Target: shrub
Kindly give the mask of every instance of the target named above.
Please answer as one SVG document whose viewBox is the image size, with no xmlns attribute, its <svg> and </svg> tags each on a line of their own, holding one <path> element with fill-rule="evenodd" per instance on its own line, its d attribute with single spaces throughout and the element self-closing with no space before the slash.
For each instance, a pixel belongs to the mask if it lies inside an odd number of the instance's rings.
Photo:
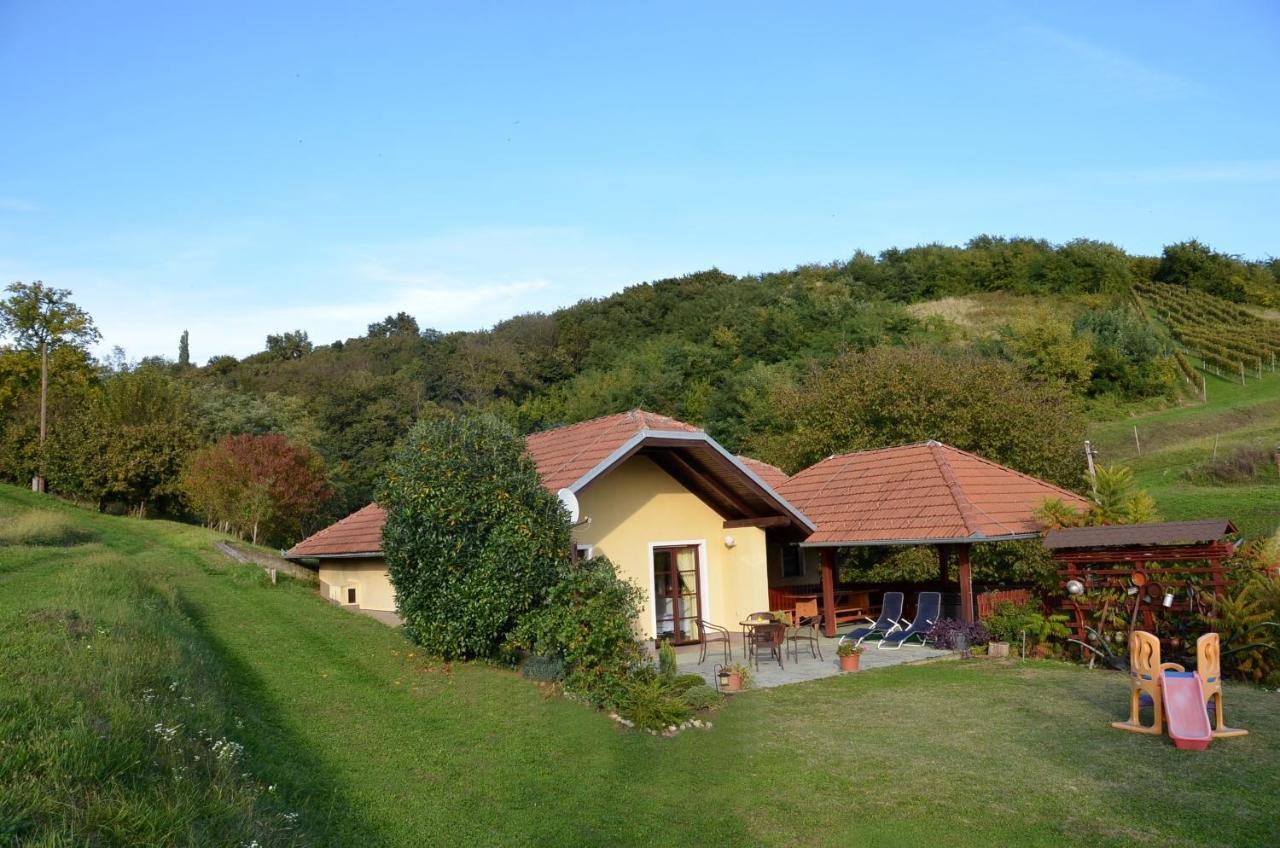
<svg viewBox="0 0 1280 848">
<path fill-rule="evenodd" d="M 406 634 L 430 652 L 449 659 L 492 655 L 525 614 L 540 607 L 567 567 L 571 539 L 567 516 L 556 497 L 544 488 L 522 441 L 509 427 L 490 415 L 466 414 L 419 420 L 389 464 L 378 501 L 387 512 L 382 544 Z"/>
<path fill-rule="evenodd" d="M 1020 640 L 1024 631 L 1029 644 L 1047 644 L 1055 640 L 1065 638 L 1071 634 L 1066 624 L 1068 617 L 1061 614 L 1044 615 L 1033 601 L 1022 605 L 1005 602 L 998 605 L 992 614 L 983 623 L 990 636 L 990 641 L 1015 642 Z"/>
<path fill-rule="evenodd" d="M 685 692 L 692 688 L 699 686 L 706 685 L 706 681 L 701 675 L 694 673 L 683 674 L 678 675 L 671 680 L 670 684 L 675 691 L 679 693 Z"/>
<path fill-rule="evenodd" d="M 520 669 L 523 676 L 529 679 L 542 682 L 552 682 L 560 680 L 564 675 L 565 668 L 563 660 L 559 656 L 533 655 L 525 660 Z"/>
<path fill-rule="evenodd" d="M 674 647 L 669 640 L 663 640 L 660 645 L 658 655 L 659 672 L 662 677 L 669 682 L 674 680 L 678 672 L 678 664 L 677 655 Z"/>
<path fill-rule="evenodd" d="M 509 647 L 558 656 L 563 659 L 565 688 L 583 695 L 597 705 L 614 705 L 620 696 L 621 678 L 640 663 L 641 650 L 633 629 L 634 621 L 639 612 L 642 593 L 637 587 L 619 576 L 615 566 L 605 557 L 596 557 L 567 564 L 543 605 L 525 616 L 511 636 Z"/>
<path fill-rule="evenodd" d="M 78 525 L 69 516 L 50 510 L 30 510 L 0 525 L 0 544 L 11 545 L 60 547 L 81 544 L 93 540 L 96 534 Z"/>
<path fill-rule="evenodd" d="M 991 639 L 991 635 L 985 625 L 980 622 L 967 623 L 956 619 L 942 619 L 935 623 L 930 631 L 930 635 L 937 647 L 945 649 L 954 649 L 956 645 L 956 637 L 962 634 L 966 637 L 967 643 L 970 647 L 987 644 Z"/>
<path fill-rule="evenodd" d="M 639 729 L 660 731 L 674 725 L 678 726 L 691 716 L 692 710 L 673 690 L 669 684 L 659 676 L 637 674 L 630 677 L 619 706 L 619 713 Z"/>
<path fill-rule="evenodd" d="M 682 701 L 692 710 L 713 710 L 718 708 L 723 704 L 725 696 L 713 687 L 704 683 L 691 687 L 684 691 L 681 696 Z"/>
<path fill-rule="evenodd" d="M 1248 445 L 1237 447 L 1230 451 L 1192 467 L 1186 471 L 1186 477 L 1192 482 L 1204 485 L 1214 485 L 1251 482 L 1269 473 L 1274 466 L 1275 459 L 1272 452 L 1260 446 Z"/>
<path fill-rule="evenodd" d="M 843 641 L 838 644 L 836 654 L 841 657 L 859 655 L 864 651 L 863 646 L 850 641 Z"/>
</svg>

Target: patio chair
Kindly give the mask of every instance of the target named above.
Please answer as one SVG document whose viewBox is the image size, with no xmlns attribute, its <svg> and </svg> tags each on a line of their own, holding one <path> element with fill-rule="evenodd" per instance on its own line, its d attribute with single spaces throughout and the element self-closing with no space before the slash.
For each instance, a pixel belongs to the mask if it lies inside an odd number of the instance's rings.
<svg viewBox="0 0 1280 848">
<path fill-rule="evenodd" d="M 723 643 L 726 664 L 733 661 L 732 649 L 730 633 L 728 629 L 699 618 L 696 620 L 701 646 L 699 664 L 705 661 L 708 643 Z"/>
<path fill-rule="evenodd" d="M 760 653 L 767 650 L 771 658 L 777 660 L 780 668 L 784 668 L 784 643 L 786 627 L 781 623 L 756 625 L 748 632 L 748 654 L 754 661 L 756 670 L 759 670 Z"/>
<path fill-rule="evenodd" d="M 868 617 L 862 617 L 871 624 L 858 627 L 841 637 L 840 643 L 850 639 L 856 647 L 872 635 L 880 634 L 882 640 L 903 626 L 900 620 L 903 608 L 904 598 L 903 593 L 899 591 L 891 591 L 884 594 L 879 618 L 874 621 Z"/>
<path fill-rule="evenodd" d="M 921 645 L 925 644 L 927 635 L 941 615 L 941 594 L 937 592 L 921 592 L 918 596 L 916 614 L 914 620 L 904 628 L 888 634 L 879 642 L 878 649 L 898 650 L 910 639 L 919 637 Z"/>
<path fill-rule="evenodd" d="M 799 641 L 807 641 L 810 645 L 811 655 L 822 660 L 818 627 L 820 620 L 819 606 L 817 599 L 803 601 L 796 601 L 794 612 L 794 625 L 788 635 L 789 645 L 796 662 L 798 662 Z"/>
</svg>

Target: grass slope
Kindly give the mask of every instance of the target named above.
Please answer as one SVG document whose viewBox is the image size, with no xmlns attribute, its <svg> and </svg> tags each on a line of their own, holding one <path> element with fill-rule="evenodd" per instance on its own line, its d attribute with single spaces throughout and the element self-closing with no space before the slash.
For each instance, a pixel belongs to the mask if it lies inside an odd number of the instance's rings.
<svg viewBox="0 0 1280 848">
<path fill-rule="evenodd" d="M 1104 462 L 1129 464 L 1140 483 L 1153 494 L 1164 518 L 1171 520 L 1211 517 L 1231 517 L 1246 536 L 1270 535 L 1280 527 L 1280 478 L 1272 467 L 1258 481 L 1233 485 L 1203 485 L 1187 480 L 1186 471 L 1212 458 L 1216 438 L 1220 457 L 1240 446 L 1257 446 L 1269 450 L 1280 448 L 1280 374 L 1265 374 L 1262 380 L 1250 379 L 1246 385 L 1208 376 L 1209 403 L 1194 403 L 1092 425 L 1090 434 Z M 1143 448 L 1140 455 L 1133 436 L 1135 425 Z"/>
<path fill-rule="evenodd" d="M 421 656 L 396 633 L 370 620 L 337 610 L 292 580 L 273 587 L 253 568 L 225 565 L 208 549 L 214 535 L 194 527 L 100 516 L 53 504 L 52 510 L 95 540 L 68 547 L 0 546 L 0 832 L 25 845 L 679 845 L 1265 845 L 1280 842 L 1280 713 L 1276 694 L 1233 684 L 1227 694 L 1230 719 L 1253 733 L 1198 754 L 1176 751 L 1168 742 L 1116 732 L 1106 725 L 1125 710 L 1125 680 L 1117 674 L 1046 663 L 950 662 L 867 673 L 739 695 L 709 731 L 690 731 L 670 740 L 620 731 L 605 716 L 541 690 L 507 671 L 470 663 L 444 668 Z M 45 500 L 6 486 L 0 489 L 0 522 L 11 521 Z M 246 748 L 233 765 L 219 760 L 213 744 L 225 736 Z"/>
</svg>

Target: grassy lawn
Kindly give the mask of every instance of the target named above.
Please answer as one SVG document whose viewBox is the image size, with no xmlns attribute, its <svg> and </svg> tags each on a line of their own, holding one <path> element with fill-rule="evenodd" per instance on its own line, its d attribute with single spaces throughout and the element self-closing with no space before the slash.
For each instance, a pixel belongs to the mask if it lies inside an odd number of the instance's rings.
<svg viewBox="0 0 1280 848">
<path fill-rule="evenodd" d="M 1085 845 L 1094 846 L 1275 845 L 1280 839 L 1280 695 L 1234 684 L 1227 691 L 1229 718 L 1253 733 L 1197 754 L 1107 727 L 1126 707 L 1122 676 L 1051 663 L 949 662 L 897 668 L 742 694 L 713 719 L 716 727 L 667 739 L 620 731 L 607 717 L 544 691 L 505 670 L 470 664 L 440 667 L 381 624 L 332 608 L 299 583 L 271 586 L 255 568 L 225 565 L 209 548 L 213 535 L 197 528 L 100 516 L 50 505 L 83 535 L 75 546 L 0 546 L 0 836 L 24 845 L 476 845 Z M 44 501 L 5 486 L 0 489 L 0 529 Z M 224 736 L 245 748 L 226 758 Z"/>
<path fill-rule="evenodd" d="M 1272 467 L 1260 479 L 1246 484 L 1214 486 L 1196 484 L 1186 478 L 1186 471 L 1212 457 L 1216 439 L 1220 457 L 1237 447 L 1251 445 L 1271 450 L 1280 447 L 1280 374 L 1266 374 L 1262 380 L 1249 379 L 1246 384 L 1208 377 L 1209 402 L 1189 404 L 1092 425 L 1089 432 L 1105 463 L 1119 462 L 1131 466 L 1140 484 L 1147 488 L 1156 499 L 1163 516 L 1170 520 L 1212 517 L 1231 517 L 1246 536 L 1270 535 L 1280 528 L 1280 477 Z M 1139 456 L 1132 431 L 1136 425 L 1143 450 Z"/>
</svg>

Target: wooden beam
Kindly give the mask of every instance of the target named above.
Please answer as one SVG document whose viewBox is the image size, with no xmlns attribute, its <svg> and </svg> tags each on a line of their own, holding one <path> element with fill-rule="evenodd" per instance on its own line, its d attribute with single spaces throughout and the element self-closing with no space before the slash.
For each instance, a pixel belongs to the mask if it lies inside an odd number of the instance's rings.
<svg viewBox="0 0 1280 848">
<path fill-rule="evenodd" d="M 723 528 L 728 529 L 752 527 L 760 528 L 785 527 L 792 524 L 792 520 L 786 516 L 768 516 L 764 517 L 739 519 L 731 519 L 723 521 Z"/>
<path fill-rule="evenodd" d="M 959 566 L 960 597 L 962 620 L 967 623 L 972 623 L 974 616 L 972 579 L 970 561 L 970 545 L 966 544 L 957 546 Z"/>
<path fill-rule="evenodd" d="M 705 501 L 723 517 L 729 519 L 746 517 L 753 511 L 715 483 L 714 479 L 695 467 L 683 457 L 678 455 L 673 451 L 645 451 L 644 454 L 675 480 Z"/>
<path fill-rule="evenodd" d="M 835 601 L 835 588 L 836 548 L 821 548 L 822 575 L 823 619 L 824 634 L 829 638 L 834 638 L 837 634 L 836 628 Z"/>
</svg>

